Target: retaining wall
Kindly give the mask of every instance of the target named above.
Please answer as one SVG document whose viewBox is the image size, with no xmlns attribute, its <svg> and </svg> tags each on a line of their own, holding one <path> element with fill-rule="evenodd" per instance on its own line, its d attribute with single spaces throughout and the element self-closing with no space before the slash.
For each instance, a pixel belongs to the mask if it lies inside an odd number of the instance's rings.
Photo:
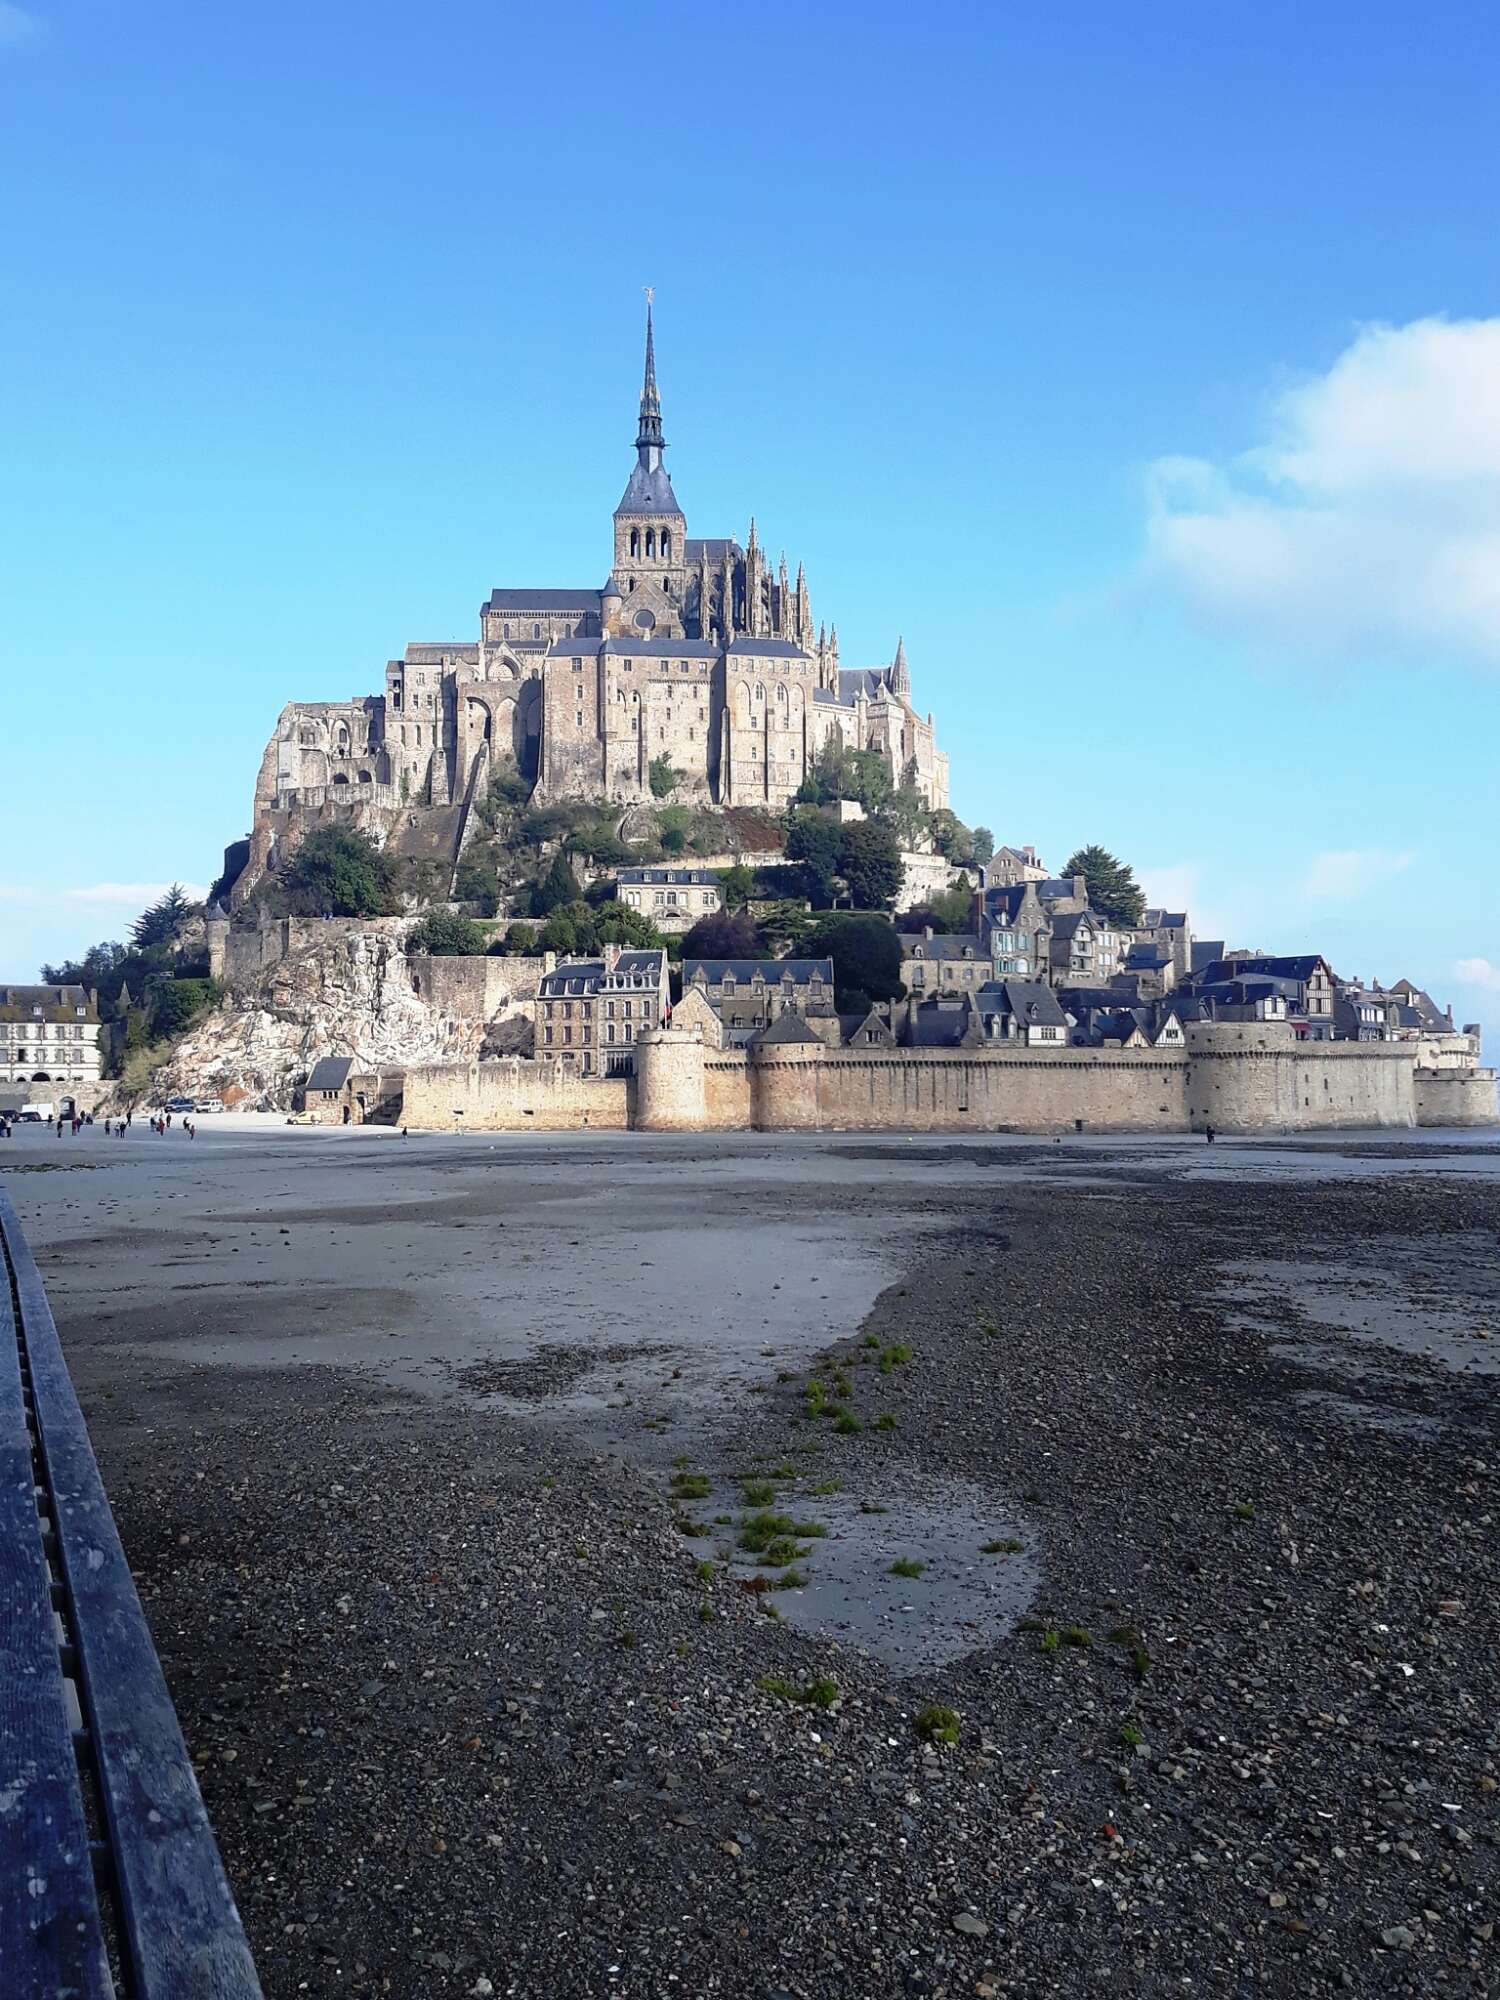
<svg viewBox="0 0 1500 2000">
<path fill-rule="evenodd" d="M 1420 1068 L 1415 1071 L 1416 1122 L 1419 1126 L 1464 1127 L 1494 1126 L 1500 1119 L 1500 1109 L 1497 1105 L 1497 1081 L 1494 1069 L 1432 1070 Z"/>
</svg>

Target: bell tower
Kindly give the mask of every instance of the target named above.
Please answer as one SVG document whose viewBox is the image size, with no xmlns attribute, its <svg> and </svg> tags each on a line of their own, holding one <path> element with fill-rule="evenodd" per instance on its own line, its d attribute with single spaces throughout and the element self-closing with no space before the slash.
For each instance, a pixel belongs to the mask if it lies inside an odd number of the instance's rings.
<svg viewBox="0 0 1500 2000">
<path fill-rule="evenodd" d="M 655 370 L 652 292 L 648 287 L 644 381 L 640 400 L 636 463 L 614 516 L 614 583 L 621 596 L 616 615 L 620 632 L 643 638 L 683 636 L 688 580 L 685 521 L 663 462 L 665 444 Z"/>
</svg>

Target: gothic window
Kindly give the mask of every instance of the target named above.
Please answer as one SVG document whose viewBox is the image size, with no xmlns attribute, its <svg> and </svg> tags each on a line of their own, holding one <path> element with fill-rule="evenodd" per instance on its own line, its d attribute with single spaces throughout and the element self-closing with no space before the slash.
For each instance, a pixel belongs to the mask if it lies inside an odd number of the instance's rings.
<svg viewBox="0 0 1500 2000">
<path fill-rule="evenodd" d="M 503 636 L 505 640 L 509 640 L 513 637 L 511 624 L 507 621 L 503 626 Z"/>
<path fill-rule="evenodd" d="M 670 560 L 672 552 L 671 547 L 671 531 L 663 529 L 661 537 L 661 555 L 664 560 Z"/>
<path fill-rule="evenodd" d="M 629 552 L 633 558 L 640 554 L 640 537 L 638 528 L 631 528 L 630 535 Z"/>
<path fill-rule="evenodd" d="M 765 701 L 765 689 L 763 684 L 757 683 L 755 691 L 755 697 L 758 704 Z"/>
<path fill-rule="evenodd" d="M 533 623 L 533 640 L 540 640 L 542 636 L 542 628 L 540 623 Z"/>
<path fill-rule="evenodd" d="M 648 527 L 646 534 L 646 553 L 648 557 L 655 556 L 655 534 L 654 529 Z"/>
</svg>

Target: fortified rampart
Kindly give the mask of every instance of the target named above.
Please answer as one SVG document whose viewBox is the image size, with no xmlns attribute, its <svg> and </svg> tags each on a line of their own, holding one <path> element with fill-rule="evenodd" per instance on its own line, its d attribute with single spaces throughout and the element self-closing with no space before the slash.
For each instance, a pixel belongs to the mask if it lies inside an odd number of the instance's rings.
<svg viewBox="0 0 1500 2000">
<path fill-rule="evenodd" d="M 1284 1131 L 1496 1124 L 1495 1074 L 1417 1071 L 1409 1048 L 1398 1044 L 1298 1043 L 1285 1028 L 1260 1024 L 1214 1024 L 1190 1029 L 1187 1050 L 844 1050 L 794 1042 L 722 1051 L 707 1046 L 696 1032 L 671 1028 L 648 1032 L 636 1043 L 636 1078 L 589 1081 L 525 1061 L 447 1065 L 409 1073 L 405 1121 L 435 1129 L 485 1129 L 796 1130 L 1090 1132 Z"/>
<path fill-rule="evenodd" d="M 620 1130 L 631 1126 L 632 1080 L 626 1077 L 581 1080 L 562 1066 L 511 1058 L 477 1063 L 432 1064 L 407 1071 L 401 1122 L 419 1129 L 508 1131 L 597 1129 Z"/>
<path fill-rule="evenodd" d="M 1496 1073 L 1494 1069 L 1476 1068 L 1466 1070 L 1417 1067 L 1414 1080 L 1417 1122 L 1421 1126 L 1448 1127 L 1476 1127 L 1493 1126 L 1498 1122 Z"/>
</svg>

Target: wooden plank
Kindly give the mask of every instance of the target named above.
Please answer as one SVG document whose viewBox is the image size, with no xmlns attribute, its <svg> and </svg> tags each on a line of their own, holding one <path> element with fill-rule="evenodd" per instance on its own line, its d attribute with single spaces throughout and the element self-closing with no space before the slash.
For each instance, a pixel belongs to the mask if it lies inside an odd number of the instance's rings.
<svg viewBox="0 0 1500 2000">
<path fill-rule="evenodd" d="M 104 2000 L 111 1992 L 96 1899 L 84 1808 L 50 1596 L 50 1579 L 36 1504 L 10 1283 L 0 1257 L 0 1995 L 36 1995 L 38 2000 Z"/>
<path fill-rule="evenodd" d="M 95 1739 L 125 1935 L 139 2000 L 261 2000 L 259 1983 L 162 1671 L 112 1517 L 42 1284 L 7 1195 L 0 1190 L 0 1223 L 11 1251 L 31 1367 L 37 1422 L 53 1495 L 60 1559 L 76 1620 L 84 1712 Z"/>
</svg>

